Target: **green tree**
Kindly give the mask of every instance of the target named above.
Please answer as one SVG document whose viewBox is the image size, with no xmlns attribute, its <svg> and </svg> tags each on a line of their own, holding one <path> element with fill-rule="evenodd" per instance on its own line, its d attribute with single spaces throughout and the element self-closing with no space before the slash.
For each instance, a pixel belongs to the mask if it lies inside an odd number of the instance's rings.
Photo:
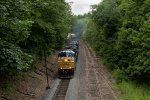
<svg viewBox="0 0 150 100">
<path fill-rule="evenodd" d="M 94 33 L 96 34 L 92 36 L 97 36 L 92 40 L 95 46 L 94 47 L 98 54 L 102 57 L 104 58 L 104 62 L 107 62 L 107 67 L 108 65 L 110 69 L 114 69 L 115 67 L 114 63 L 117 62 L 117 57 L 116 55 L 117 53 L 115 49 L 115 45 L 116 41 L 115 40 L 117 36 L 116 31 L 117 33 L 120 23 L 120 12 L 118 8 L 117 9 L 117 4 L 115 0 L 107 1 L 103 0 L 99 5 L 95 6 L 94 7 L 92 11 L 92 18 L 95 24 L 97 32 Z"/>
<path fill-rule="evenodd" d="M 32 56 L 22 51 L 18 45 L 17 44 L 26 39 L 29 35 L 30 28 L 32 21 L 30 13 L 30 2 L 27 0 L 22 0 L 18 1 L 14 0 L 1 0 L 0 5 L 0 14 L 1 12 L 0 19 L 0 58 L 0 72 L 2 76 L 3 77 L 7 77 L 14 76 L 25 70 L 29 69 L 31 64 L 32 64 Z"/>
<path fill-rule="evenodd" d="M 150 77 L 150 61 L 149 57 L 150 47 L 150 23 L 150 1 L 148 0 L 113 0 L 109 1 L 105 0 L 98 5 L 93 7 L 91 20 L 95 23 L 95 25 L 90 22 L 89 23 L 87 27 L 95 27 L 90 30 L 87 29 L 86 35 L 86 38 L 93 42 L 91 43 L 95 45 L 94 48 L 96 51 L 103 59 L 106 63 L 105 64 L 111 69 L 119 71 L 119 73 L 125 75 L 128 79 L 132 79 L 138 81 L 144 81 L 148 84 Z M 94 38 L 90 38 L 89 39 L 90 35 L 97 36 Z M 94 32 L 95 28 L 96 28 L 97 32 Z M 94 33 L 90 33 L 92 29 Z"/>
<path fill-rule="evenodd" d="M 149 8 L 150 4 L 149 5 L 150 1 L 148 0 L 141 1 L 135 0 L 129 0 L 129 2 L 125 1 L 127 0 L 123 0 L 118 2 L 119 6 L 118 6 L 122 13 L 122 23 L 120 31 L 118 31 L 117 49 L 119 53 L 119 55 L 118 55 L 120 58 L 119 65 L 122 69 L 122 66 L 124 70 L 129 77 L 133 79 L 140 80 L 148 81 L 150 77 L 149 78 L 150 66 L 149 68 L 150 62 L 149 58 L 150 44 L 150 34 L 149 36 L 150 31 L 148 31 L 150 28 L 150 24 L 148 24 L 149 22 L 150 12 Z"/>
</svg>

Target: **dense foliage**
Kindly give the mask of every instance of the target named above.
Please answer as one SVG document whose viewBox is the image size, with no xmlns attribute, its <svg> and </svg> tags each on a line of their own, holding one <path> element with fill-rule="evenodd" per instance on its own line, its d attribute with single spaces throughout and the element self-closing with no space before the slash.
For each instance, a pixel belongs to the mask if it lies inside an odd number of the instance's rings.
<svg viewBox="0 0 150 100">
<path fill-rule="evenodd" d="M 69 4 L 67 3 L 63 0 L 55 1 L 57 0 L 18 0 L 20 1 L 12 0 L 1 0 L 0 5 L 0 14 L 1 12 L 0 19 L 0 69 L 0 73 L 3 77 L 16 75 L 23 71 L 31 68 L 32 62 L 40 58 L 46 57 L 51 54 L 51 52 L 62 47 L 64 43 L 71 26 L 72 22 L 72 17 Z"/>
<path fill-rule="evenodd" d="M 150 54 L 150 1 L 148 0 L 112 0 L 106 1 L 108 0 L 103 0 L 101 3 L 93 8 L 91 20 L 89 22 L 87 27 L 89 27 L 86 32 L 85 37 L 95 50 L 104 60 L 104 63 L 111 69 L 115 71 L 119 79 L 130 79 L 140 81 L 142 80 L 149 84 L 150 80 L 150 58 L 149 60 Z"/>
</svg>

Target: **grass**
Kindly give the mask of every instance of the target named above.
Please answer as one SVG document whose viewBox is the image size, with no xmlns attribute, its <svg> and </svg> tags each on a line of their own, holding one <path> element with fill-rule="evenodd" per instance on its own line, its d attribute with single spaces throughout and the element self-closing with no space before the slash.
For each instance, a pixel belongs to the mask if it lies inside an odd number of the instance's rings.
<svg viewBox="0 0 150 100">
<path fill-rule="evenodd" d="M 125 81 L 121 83 L 119 83 L 117 87 L 118 87 L 122 94 L 121 100 L 150 100 L 150 87 L 141 85 L 138 85 L 134 83 L 130 82 L 125 82 Z"/>
</svg>

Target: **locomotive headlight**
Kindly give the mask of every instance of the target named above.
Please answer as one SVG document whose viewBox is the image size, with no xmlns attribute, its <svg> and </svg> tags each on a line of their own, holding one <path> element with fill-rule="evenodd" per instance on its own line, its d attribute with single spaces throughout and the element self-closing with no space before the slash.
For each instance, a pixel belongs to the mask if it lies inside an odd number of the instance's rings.
<svg viewBox="0 0 150 100">
<path fill-rule="evenodd" d="M 65 59 L 65 63 L 66 62 L 69 60 Z"/>
</svg>

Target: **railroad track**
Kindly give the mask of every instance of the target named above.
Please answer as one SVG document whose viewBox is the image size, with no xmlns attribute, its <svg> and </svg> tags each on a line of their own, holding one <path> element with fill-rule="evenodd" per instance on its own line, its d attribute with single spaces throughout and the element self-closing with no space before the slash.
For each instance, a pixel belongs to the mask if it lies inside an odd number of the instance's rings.
<svg viewBox="0 0 150 100">
<path fill-rule="evenodd" d="M 65 98 L 68 87 L 70 80 L 71 79 L 62 79 L 59 84 L 57 89 L 52 99 L 53 100 L 65 100 Z"/>
<path fill-rule="evenodd" d="M 109 74 L 103 66 L 98 63 L 99 61 L 95 58 L 97 58 L 90 48 L 86 45 L 85 44 L 85 48 L 87 53 L 88 62 L 90 62 L 89 66 L 87 67 L 89 68 L 93 68 L 91 69 L 96 68 L 93 70 L 95 74 L 96 73 L 98 77 L 96 77 L 95 79 L 97 86 L 99 86 L 100 89 L 104 89 L 100 91 L 99 90 L 99 94 L 101 98 L 101 99 L 106 100 L 117 100 L 117 96 L 115 94 L 111 85 L 111 81 L 110 83 L 108 76 L 112 76 L 107 74 Z M 90 69 L 89 74 L 93 76 L 94 76 L 94 75 Z M 100 82 L 98 78 L 102 78 Z M 93 81 L 92 81 L 94 84 L 94 80 L 93 80 L 94 78 L 92 78 Z M 103 78 L 103 82 L 101 82 L 102 80 Z M 91 83 L 90 81 L 89 85 Z M 105 85 L 102 84 L 105 83 Z M 104 92 L 105 94 L 105 95 L 103 94 Z M 91 58 L 93 59 L 90 59 Z M 100 84 L 97 84 L 98 83 Z"/>
</svg>

